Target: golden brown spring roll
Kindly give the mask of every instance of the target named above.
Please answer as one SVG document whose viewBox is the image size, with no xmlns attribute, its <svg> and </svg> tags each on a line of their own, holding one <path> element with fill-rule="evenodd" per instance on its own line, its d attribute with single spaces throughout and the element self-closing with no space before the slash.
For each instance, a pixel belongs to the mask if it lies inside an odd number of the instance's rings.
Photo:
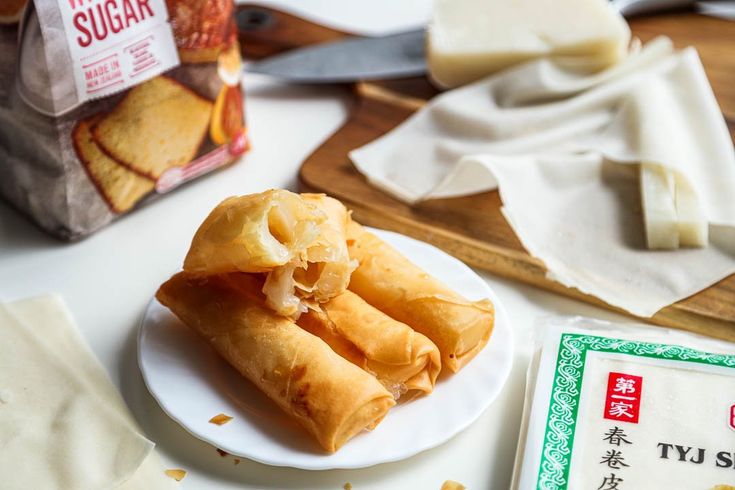
<svg viewBox="0 0 735 490">
<path fill-rule="evenodd" d="M 270 190 L 262 193 L 228 198 L 218 205 L 209 215 L 196 232 L 184 263 L 184 271 L 204 275 L 238 272 L 269 272 L 275 267 L 286 264 L 294 258 L 306 253 L 306 249 L 313 244 L 319 233 L 319 226 L 326 218 L 325 214 L 298 195 L 285 190 Z"/>
<path fill-rule="evenodd" d="M 156 295 L 157 299 L 171 310 L 181 321 L 208 341 L 219 354 L 310 432 L 327 451 L 334 452 L 348 440 L 364 429 L 375 427 L 395 403 L 391 394 L 372 376 L 333 352 L 324 341 L 300 328 L 289 319 L 282 317 L 263 307 L 261 301 L 249 295 L 249 291 L 258 290 L 258 286 L 253 287 L 250 277 L 245 274 L 232 274 L 228 276 L 193 277 L 185 273 L 179 273 L 162 285 Z"/>
<path fill-rule="evenodd" d="M 324 340 L 336 352 L 346 359 L 376 376 L 393 394 L 396 399 L 404 393 L 412 391 L 431 393 L 441 368 L 440 354 L 437 346 L 425 336 L 415 331 L 407 325 L 393 319 L 370 305 L 352 291 L 346 291 L 321 305 L 320 311 L 310 311 L 300 317 L 296 324 Z"/>
<path fill-rule="evenodd" d="M 295 257 L 287 264 L 275 268 L 268 274 L 263 290 L 267 297 L 267 305 L 280 314 L 295 317 L 307 310 L 306 304 L 313 306 L 317 303 L 323 302 L 345 291 L 352 272 L 358 263 L 350 259 L 346 243 L 346 228 L 349 217 L 347 210 L 341 202 L 323 194 L 301 194 L 302 199 L 315 207 L 325 215 L 326 219 L 319 224 L 319 232 L 315 240 L 302 255 Z"/>
<path fill-rule="evenodd" d="M 327 218 L 320 226 L 320 232 L 315 243 L 307 249 L 307 269 L 302 272 L 297 271 L 296 279 L 297 283 L 302 290 L 313 292 L 313 297 L 321 303 L 342 293 L 347 289 L 352 271 L 357 267 L 357 261 L 350 258 L 346 242 L 346 229 L 350 219 L 348 211 L 340 201 L 322 194 L 302 194 L 303 198 L 314 205 L 325 214 Z"/>
<path fill-rule="evenodd" d="M 351 257 L 359 261 L 359 265 L 352 275 L 349 288 L 373 306 L 395 319 L 407 324 L 433 341 L 441 352 L 442 364 L 455 373 L 483 349 L 490 337 L 494 323 L 494 310 L 490 299 L 473 302 L 467 300 L 415 265 L 388 244 L 353 221 L 348 227 L 348 246 Z"/>
</svg>

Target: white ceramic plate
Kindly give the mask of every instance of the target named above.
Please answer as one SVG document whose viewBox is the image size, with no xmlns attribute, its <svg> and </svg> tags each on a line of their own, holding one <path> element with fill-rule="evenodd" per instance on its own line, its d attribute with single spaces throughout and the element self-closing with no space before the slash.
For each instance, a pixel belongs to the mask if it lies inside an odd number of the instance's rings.
<svg viewBox="0 0 735 490">
<path fill-rule="evenodd" d="M 139 365 L 148 389 L 166 413 L 193 435 L 231 454 L 271 465 L 317 470 L 340 468 L 357 468 L 404 459 L 445 442 L 476 420 L 498 395 L 507 379 L 512 363 L 513 339 L 507 314 L 499 300 L 485 282 L 463 263 L 430 245 L 396 233 L 372 230 L 421 267 L 467 298 L 473 300 L 490 297 L 496 310 L 494 331 L 486 348 L 456 375 L 441 374 L 432 395 L 396 405 L 374 431 L 360 434 L 348 442 L 335 454 L 324 454 L 314 440 L 253 385 L 231 367 L 155 299 L 150 304 L 141 325 L 138 340 Z M 230 423 L 220 426 L 209 423 L 209 419 L 220 412 L 235 417 Z"/>
</svg>

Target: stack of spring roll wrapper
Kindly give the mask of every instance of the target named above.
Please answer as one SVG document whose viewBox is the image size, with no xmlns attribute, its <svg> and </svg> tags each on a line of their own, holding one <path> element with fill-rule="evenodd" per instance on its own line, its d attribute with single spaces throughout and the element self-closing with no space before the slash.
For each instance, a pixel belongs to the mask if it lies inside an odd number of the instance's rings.
<svg viewBox="0 0 735 490">
<path fill-rule="evenodd" d="M 168 477 L 152 442 L 145 438 L 105 371 L 82 338 L 62 300 L 57 296 L 44 296 L 0 305 L 0 476 L 0 488 L 8 490 L 54 489 L 73 490 L 104 489 L 137 490 L 153 490 L 177 488 L 175 481 Z"/>
<path fill-rule="evenodd" d="M 492 331 L 495 312 L 489 299 L 471 303 L 413 264 L 387 244 L 352 220 L 341 202 L 321 194 L 296 194 L 283 190 L 270 190 L 263 193 L 226 199 L 212 211 L 195 234 L 182 271 L 161 286 L 156 297 L 186 325 L 208 342 L 221 356 L 312 434 L 323 448 L 332 453 L 361 431 L 376 427 L 399 398 L 431 394 L 442 365 L 455 374 L 486 346 Z"/>
</svg>

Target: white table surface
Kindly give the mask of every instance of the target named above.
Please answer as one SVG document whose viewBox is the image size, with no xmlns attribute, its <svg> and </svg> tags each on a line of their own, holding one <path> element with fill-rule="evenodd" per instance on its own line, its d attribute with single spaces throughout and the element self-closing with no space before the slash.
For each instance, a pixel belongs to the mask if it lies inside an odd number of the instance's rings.
<svg viewBox="0 0 735 490">
<path fill-rule="evenodd" d="M 474 424 L 446 444 L 403 461 L 364 469 L 313 472 L 267 466 L 245 460 L 235 467 L 231 458 L 221 458 L 214 448 L 194 438 L 164 414 L 146 390 L 138 370 L 135 349 L 136 332 L 144 310 L 158 285 L 179 269 L 194 231 L 213 207 L 225 197 L 279 187 L 296 189 L 296 172 L 303 159 L 346 120 L 350 107 L 348 89 L 332 86 L 317 87 L 287 86 L 262 76 L 245 75 L 246 111 L 254 147 L 237 166 L 209 175 L 124 218 L 87 239 L 75 244 L 65 244 L 47 236 L 0 201 L 0 300 L 7 301 L 52 292 L 61 294 L 94 352 L 99 357 L 149 438 L 155 441 L 169 468 L 184 468 L 189 472 L 181 485 L 187 489 L 339 489 L 349 481 L 355 490 L 380 489 L 439 489 L 443 481 L 454 478 L 472 489 L 505 489 L 509 487 L 523 403 L 526 369 L 532 346 L 534 319 L 543 314 L 577 314 L 625 321 L 620 315 L 480 272 L 498 295 L 509 312 L 516 339 L 514 368 L 500 397 Z M 261 1 L 340 28 L 368 34 L 378 34 L 415 26 L 425 22 L 429 11 L 429 0 L 348 0 L 273 0 Z"/>
</svg>

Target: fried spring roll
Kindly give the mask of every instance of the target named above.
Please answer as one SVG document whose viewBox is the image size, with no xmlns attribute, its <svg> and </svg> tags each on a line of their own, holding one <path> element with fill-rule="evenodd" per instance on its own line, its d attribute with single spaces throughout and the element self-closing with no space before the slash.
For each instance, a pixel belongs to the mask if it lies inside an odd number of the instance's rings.
<svg viewBox="0 0 735 490">
<path fill-rule="evenodd" d="M 296 324 L 324 340 L 336 352 L 346 359 L 376 376 L 397 398 L 404 393 L 414 391 L 428 394 L 432 392 L 441 367 L 440 351 L 427 337 L 415 331 L 405 324 L 393 319 L 370 305 L 352 291 L 346 291 L 321 305 L 320 311 L 312 310 L 300 317 Z"/>
<path fill-rule="evenodd" d="M 349 218 L 348 212 L 342 203 L 323 194 L 301 194 L 303 200 L 316 208 L 326 216 L 325 220 L 319 224 L 319 232 L 314 241 L 302 255 L 295 257 L 287 264 L 275 268 L 268 274 L 263 290 L 267 297 L 267 305 L 282 315 L 296 317 L 307 310 L 307 303 L 314 307 L 318 303 L 324 302 L 346 290 L 352 272 L 358 264 L 350 259 L 346 243 L 346 228 Z"/>
<path fill-rule="evenodd" d="M 184 263 L 184 271 L 204 275 L 238 272 L 269 272 L 275 267 L 283 265 L 305 253 L 307 248 L 313 244 L 320 232 L 319 226 L 326 218 L 325 214 L 298 195 L 284 190 L 270 190 L 262 193 L 228 198 L 218 205 L 209 215 L 196 232 Z"/>
<path fill-rule="evenodd" d="M 494 309 L 489 299 L 472 302 L 467 300 L 415 265 L 388 244 L 356 223 L 350 222 L 347 233 L 349 252 L 352 258 L 358 260 L 359 265 L 352 275 L 349 288 L 373 306 L 395 319 L 407 324 L 433 341 L 441 352 L 442 364 L 455 373 L 480 352 L 489 340 L 494 324 Z"/>
<path fill-rule="evenodd" d="M 262 306 L 262 302 L 248 293 L 259 289 L 246 274 L 233 274 L 229 276 L 194 277 L 180 272 L 162 285 L 156 295 L 157 299 L 171 310 L 185 324 L 204 338 L 226 360 L 313 435 L 325 450 L 333 453 L 348 440 L 365 428 L 374 428 L 395 403 L 392 395 L 372 376 L 333 352 L 324 341 L 300 328 L 290 320 L 279 316 Z"/>
<path fill-rule="evenodd" d="M 346 208 L 340 201 L 322 194 L 302 194 L 303 198 L 314 205 L 325 214 L 327 218 L 320 226 L 320 233 L 316 241 L 307 251 L 307 268 L 301 272 L 297 271 L 296 280 L 301 289 L 312 292 L 315 299 L 321 303 L 342 293 L 347 289 L 352 271 L 357 267 L 357 262 L 350 258 L 346 242 L 346 229 L 350 218 Z"/>
</svg>

